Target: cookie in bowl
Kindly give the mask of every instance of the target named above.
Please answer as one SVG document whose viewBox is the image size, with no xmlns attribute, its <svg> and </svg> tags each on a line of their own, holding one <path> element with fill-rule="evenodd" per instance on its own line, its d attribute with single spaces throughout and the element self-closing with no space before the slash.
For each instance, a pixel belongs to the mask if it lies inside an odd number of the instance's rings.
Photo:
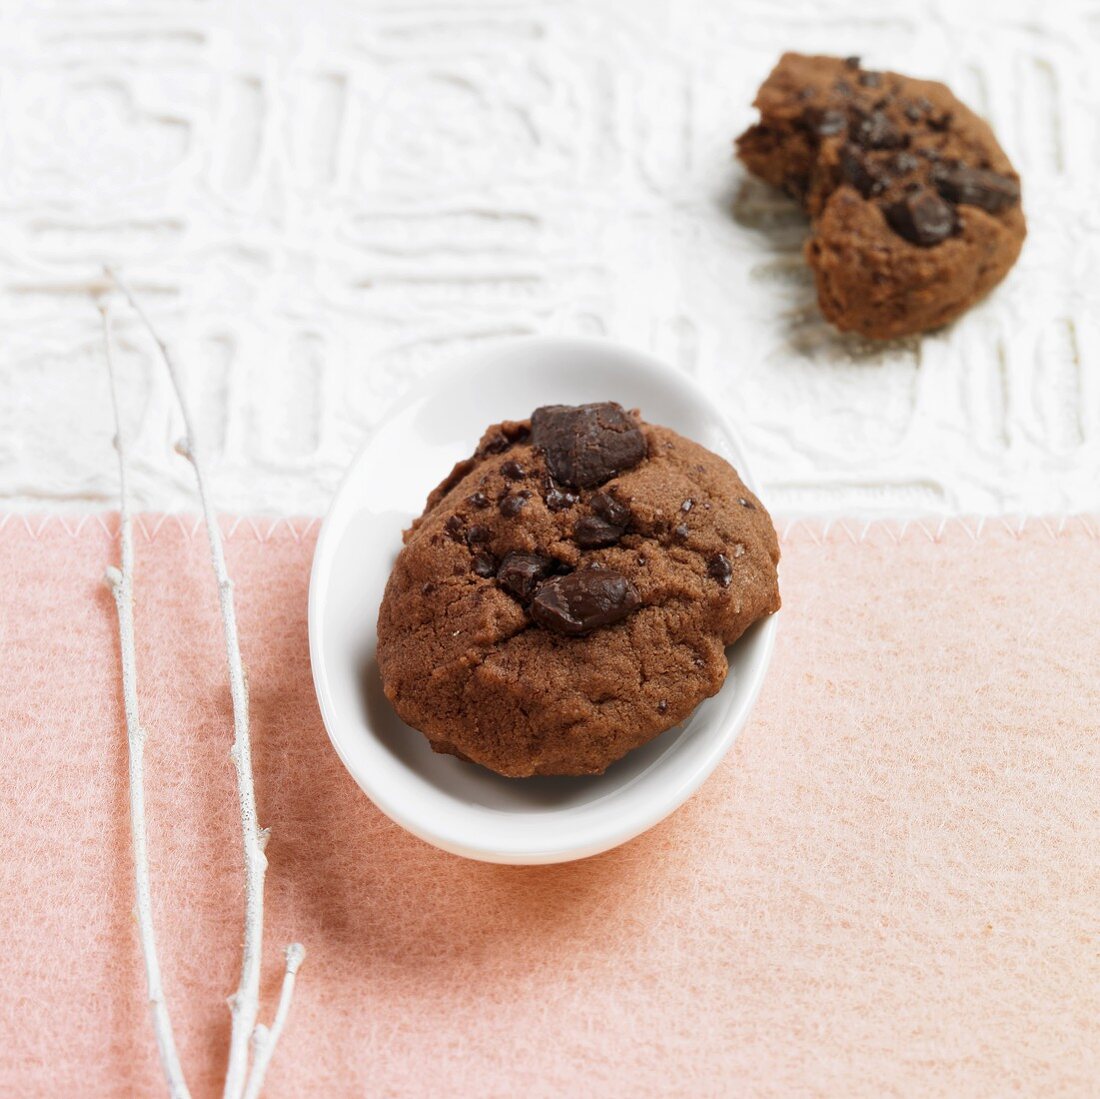
<svg viewBox="0 0 1100 1099">
<path fill-rule="evenodd" d="M 839 329 L 878 339 L 905 336 L 942 326 L 961 315 L 999 283 L 1015 263 L 1026 235 L 1018 174 L 988 125 L 941 84 L 863 68 L 856 56 L 847 59 L 786 53 L 763 84 L 755 101 L 761 119 L 737 139 L 737 154 L 751 172 L 796 198 L 812 221 L 804 253 L 813 273 L 822 314 Z"/>
<path fill-rule="evenodd" d="M 779 609 L 777 538 L 769 515 L 726 460 L 668 429 L 650 424 L 613 402 L 537 408 L 529 419 L 490 426 L 472 457 L 461 462 L 431 494 L 423 513 L 411 526 L 386 586 L 378 621 L 378 660 L 384 692 L 404 722 L 423 733 L 434 747 L 507 776 L 598 774 L 630 751 L 685 720 L 700 702 L 719 691 L 727 673 L 726 650 L 751 624 Z"/>
</svg>

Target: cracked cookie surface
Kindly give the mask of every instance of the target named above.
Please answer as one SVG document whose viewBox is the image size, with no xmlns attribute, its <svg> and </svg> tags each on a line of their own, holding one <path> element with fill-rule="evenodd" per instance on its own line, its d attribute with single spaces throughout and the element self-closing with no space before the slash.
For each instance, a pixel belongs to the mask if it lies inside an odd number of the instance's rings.
<svg viewBox="0 0 1100 1099">
<path fill-rule="evenodd" d="M 687 717 L 700 701 L 718 692 L 727 672 L 725 650 L 755 621 L 779 609 L 777 537 L 767 512 L 726 461 L 697 444 L 611 404 L 539 408 L 530 420 L 489 427 L 473 457 L 464 461 L 431 493 L 423 514 L 412 524 L 388 582 L 378 618 L 378 661 L 386 694 L 403 721 L 424 733 L 436 751 L 448 752 L 509 776 L 594 774 Z"/>
<path fill-rule="evenodd" d="M 753 173 L 795 197 L 810 216 L 812 232 L 804 251 L 814 275 L 821 311 L 835 327 L 873 338 L 898 337 L 938 327 L 956 318 L 1000 282 L 1016 260 L 1026 234 L 1018 176 L 987 123 L 962 104 L 944 84 L 863 69 L 857 59 L 785 54 L 760 89 L 755 102 L 762 118 L 736 141 L 739 157 Z"/>
</svg>

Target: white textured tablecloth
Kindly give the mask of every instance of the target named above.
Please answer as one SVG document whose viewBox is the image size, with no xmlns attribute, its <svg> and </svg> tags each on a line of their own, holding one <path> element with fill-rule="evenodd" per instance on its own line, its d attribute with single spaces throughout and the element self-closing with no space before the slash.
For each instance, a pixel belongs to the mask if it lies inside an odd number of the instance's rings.
<svg viewBox="0 0 1100 1099">
<path fill-rule="evenodd" d="M 0 39 L 0 507 L 22 509 L 111 507 L 117 482 L 97 315 L 87 294 L 101 260 L 120 264 L 180 353 L 211 457 L 218 507 L 240 511 L 320 513 L 364 432 L 416 379 L 477 343 L 532 332 L 593 332 L 651 349 L 701 380 L 740 426 L 769 506 L 782 514 L 1072 512 L 1100 507 L 1100 65 L 1100 5 L 1081 2 L 838 2 L 455 0 L 265 4 L 59 0 L 10 6 Z M 805 225 L 786 200 L 744 179 L 729 142 L 750 121 L 753 92 L 783 48 L 863 55 L 867 64 L 945 79 L 992 123 L 1023 176 L 1031 233 L 1019 266 L 991 299 L 945 333 L 876 347 L 836 336 L 819 319 L 799 248 Z M 133 320 L 120 318 L 127 419 L 139 427 L 134 480 L 143 507 L 194 509 L 187 469 L 169 449 L 179 430 L 163 375 Z"/>
</svg>

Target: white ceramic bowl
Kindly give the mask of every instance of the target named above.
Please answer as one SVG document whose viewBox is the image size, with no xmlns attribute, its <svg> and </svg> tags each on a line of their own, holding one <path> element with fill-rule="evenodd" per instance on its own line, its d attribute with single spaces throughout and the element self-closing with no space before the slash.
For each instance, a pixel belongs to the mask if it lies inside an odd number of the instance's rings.
<svg viewBox="0 0 1100 1099">
<path fill-rule="evenodd" d="M 494 346 L 434 375 L 393 408 L 355 458 L 324 521 L 316 548 L 309 595 L 309 631 L 312 668 L 322 715 L 334 747 L 357 782 L 383 812 L 415 835 L 449 852 L 485 861 L 519 864 L 553 863 L 589 856 L 616 846 L 646 830 L 684 802 L 715 768 L 744 724 L 764 678 L 773 646 L 775 616 L 754 626 L 728 652 L 730 672 L 719 694 L 700 705 L 687 721 L 626 756 L 600 777 L 507 779 L 453 757 L 432 753 L 424 737 L 401 722 L 384 696 L 375 659 L 377 614 L 386 581 L 401 544 L 401 533 L 455 462 L 470 455 L 487 424 L 526 417 L 541 404 L 615 400 L 725 456 L 752 486 L 738 438 L 707 395 L 686 377 L 643 353 L 607 342 L 574 338 L 537 337 Z"/>
</svg>

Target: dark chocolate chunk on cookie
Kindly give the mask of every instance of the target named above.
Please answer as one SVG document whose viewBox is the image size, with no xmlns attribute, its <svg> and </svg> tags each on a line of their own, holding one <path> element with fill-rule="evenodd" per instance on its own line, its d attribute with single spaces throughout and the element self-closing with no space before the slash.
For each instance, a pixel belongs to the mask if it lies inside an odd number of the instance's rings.
<svg viewBox="0 0 1100 1099">
<path fill-rule="evenodd" d="M 897 202 L 887 207 L 885 211 L 886 217 L 892 228 L 905 239 L 923 247 L 933 247 L 951 236 L 957 223 L 954 211 L 950 205 L 933 192 L 922 188 L 905 195 Z"/>
<path fill-rule="evenodd" d="M 610 524 L 626 529 L 629 525 L 632 517 L 629 507 L 617 500 L 607 492 L 598 492 L 593 494 L 590 500 L 590 505 L 596 514 Z"/>
<path fill-rule="evenodd" d="M 606 492 L 595 492 L 590 499 L 589 503 L 594 514 L 583 516 L 577 521 L 574 531 L 574 536 L 578 546 L 588 549 L 608 546 L 616 544 L 629 527 L 631 520 L 630 509 Z"/>
<path fill-rule="evenodd" d="M 859 145 L 868 149 L 898 149 L 906 143 L 906 138 L 882 110 L 874 110 L 869 113 L 858 112 L 856 124 L 852 128 L 852 138 Z"/>
<path fill-rule="evenodd" d="M 575 526 L 574 537 L 578 546 L 585 549 L 604 547 L 616 544 L 622 536 L 625 528 L 611 523 L 597 515 L 588 515 L 580 518 Z"/>
<path fill-rule="evenodd" d="M 490 578 L 496 575 L 497 567 L 496 563 L 492 555 L 486 552 L 478 552 L 473 558 L 471 566 L 475 574 L 483 578 Z"/>
<path fill-rule="evenodd" d="M 541 582 L 555 572 L 558 563 L 553 559 L 542 555 L 512 552 L 505 556 L 496 574 L 497 580 L 503 588 L 518 599 L 525 603 L 530 601 Z"/>
<path fill-rule="evenodd" d="M 638 464 L 646 455 L 645 440 L 635 420 L 616 403 L 605 402 L 578 406 L 544 406 L 533 413 L 531 421 L 531 441 L 545 452 L 548 468 L 557 481 L 578 488 L 590 488 L 601 484 L 617 474 Z"/>
<path fill-rule="evenodd" d="M 1020 190 L 1018 181 L 1010 176 L 987 170 L 971 168 L 961 165 L 950 166 L 940 165 L 933 172 L 933 182 L 942 196 L 953 203 L 977 206 L 991 213 L 997 213 L 1019 202 Z"/>
<path fill-rule="evenodd" d="M 549 478 L 545 487 L 544 500 L 548 509 L 552 511 L 561 511 L 570 508 L 577 503 L 578 498 L 575 494 L 564 489 Z"/>
<path fill-rule="evenodd" d="M 578 636 L 618 622 L 637 609 L 641 601 L 637 589 L 625 576 L 612 569 L 587 569 L 548 580 L 540 586 L 531 605 L 531 615 L 538 624 L 550 630 L 571 636 Z"/>
<path fill-rule="evenodd" d="M 842 180 L 854 186 L 865 199 L 883 191 L 888 180 L 883 171 L 863 154 L 861 150 L 850 144 L 846 144 L 841 150 L 839 156 L 839 167 Z"/>
<path fill-rule="evenodd" d="M 848 118 L 845 111 L 836 109 L 823 110 L 810 107 L 803 112 L 803 117 L 811 130 L 819 137 L 825 137 L 845 132 L 848 127 Z"/>
<path fill-rule="evenodd" d="M 500 501 L 498 506 L 501 514 L 507 517 L 512 518 L 518 515 L 529 499 L 529 493 L 525 492 L 519 492 L 506 495 Z"/>
<path fill-rule="evenodd" d="M 708 563 L 707 569 L 708 575 L 724 587 L 728 587 L 732 579 L 733 571 L 731 562 L 724 554 L 718 553 Z"/>
</svg>

